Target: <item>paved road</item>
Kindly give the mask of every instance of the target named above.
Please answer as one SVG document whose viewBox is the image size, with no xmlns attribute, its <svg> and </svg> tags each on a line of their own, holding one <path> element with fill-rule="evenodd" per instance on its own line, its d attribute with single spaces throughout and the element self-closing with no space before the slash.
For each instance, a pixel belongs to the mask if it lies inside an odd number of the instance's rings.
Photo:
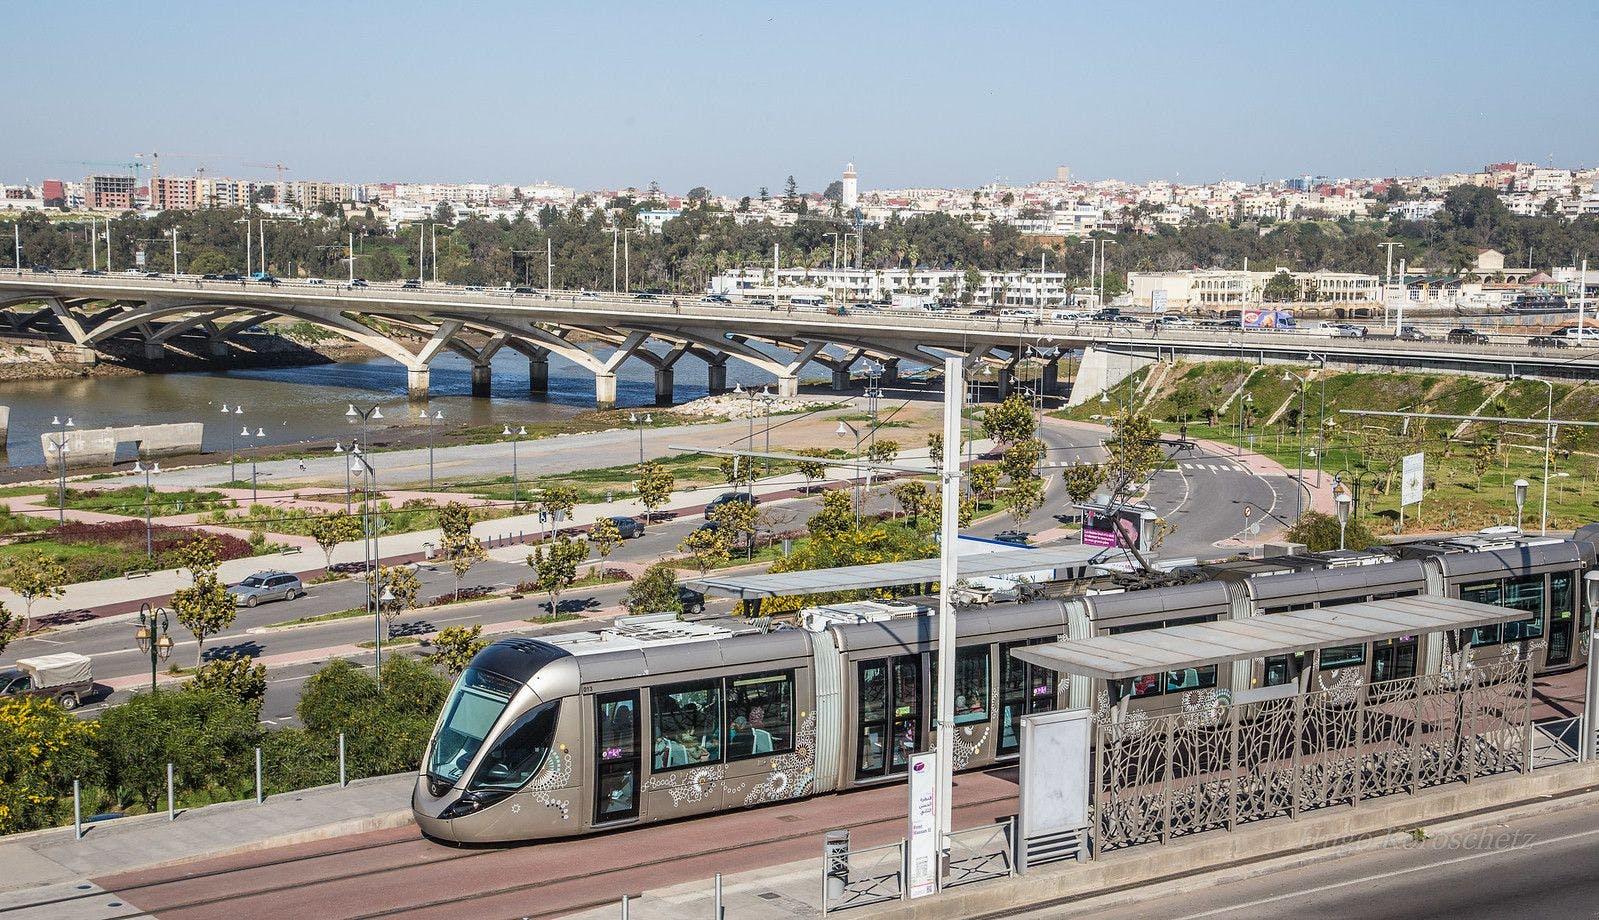
<svg viewBox="0 0 1599 920">
<path fill-rule="evenodd" d="M 1088 902 L 1018 914 L 1030 919 L 1092 917 L 1096 920 L 1255 920 L 1282 920 L 1286 918 L 1360 918 L 1366 920 L 1534 920 L 1599 917 L 1599 890 L 1593 881 L 1599 870 L 1599 799 L 1592 798 L 1541 816 L 1502 821 L 1486 816 L 1480 825 L 1426 840 L 1318 860 L 1300 868 L 1206 886 L 1199 880 L 1181 884 L 1178 893 L 1138 897 L 1136 903 L 1110 906 Z"/>
</svg>

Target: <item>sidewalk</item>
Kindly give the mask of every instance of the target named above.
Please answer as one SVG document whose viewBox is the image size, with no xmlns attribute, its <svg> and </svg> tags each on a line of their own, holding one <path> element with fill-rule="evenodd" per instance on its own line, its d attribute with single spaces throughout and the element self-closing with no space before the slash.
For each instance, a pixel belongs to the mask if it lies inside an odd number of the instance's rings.
<svg viewBox="0 0 1599 920">
<path fill-rule="evenodd" d="M 0 893 L 0 912 L 19 904 L 36 902 L 48 896 L 41 886 L 61 886 L 66 894 L 78 894 L 74 881 L 142 868 L 149 868 L 205 857 L 220 856 L 408 825 L 412 822 L 409 799 L 415 773 L 356 780 L 344 789 L 334 785 L 275 795 L 259 806 L 252 799 L 180 811 L 175 822 L 169 822 L 164 812 L 86 825 L 84 839 L 75 841 L 71 826 L 6 837 L 0 843 Z"/>
</svg>

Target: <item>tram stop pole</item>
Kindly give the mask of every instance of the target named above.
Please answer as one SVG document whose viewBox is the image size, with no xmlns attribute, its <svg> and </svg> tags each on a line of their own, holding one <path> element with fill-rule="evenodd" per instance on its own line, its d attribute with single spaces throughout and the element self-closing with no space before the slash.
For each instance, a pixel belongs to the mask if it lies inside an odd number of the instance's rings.
<svg viewBox="0 0 1599 920">
<path fill-rule="evenodd" d="M 1587 677 L 1583 713 L 1580 726 L 1582 734 L 1578 746 L 1579 760 L 1585 762 L 1599 761 L 1599 617 L 1589 623 Z M 1599 572 L 1588 572 L 1584 578 L 1584 592 L 1591 617 L 1599 613 Z"/>
<path fill-rule="evenodd" d="M 947 855 L 951 847 L 953 778 L 955 737 L 954 706 L 956 627 L 953 590 L 958 577 L 958 539 L 961 478 L 960 455 L 965 363 L 962 357 L 946 357 L 944 364 L 943 453 L 940 475 L 941 484 L 940 577 L 937 657 L 938 661 L 935 764 L 937 777 L 937 825 L 939 849 Z"/>
</svg>

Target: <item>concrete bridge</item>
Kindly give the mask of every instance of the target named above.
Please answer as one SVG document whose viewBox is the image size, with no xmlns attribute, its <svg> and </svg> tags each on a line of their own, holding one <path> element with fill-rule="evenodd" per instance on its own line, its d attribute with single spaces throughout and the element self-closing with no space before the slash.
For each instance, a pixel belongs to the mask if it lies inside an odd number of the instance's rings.
<svg viewBox="0 0 1599 920">
<path fill-rule="evenodd" d="M 1151 363 L 1183 357 L 1476 373 L 1590 378 L 1599 372 L 1599 357 L 1587 349 L 1534 347 L 1526 335 L 1495 335 L 1485 344 L 1398 341 L 1390 337 L 1335 338 L 1313 331 L 1249 331 L 1197 328 L 1158 331 L 1131 324 L 1068 323 L 924 311 L 850 310 L 705 302 L 690 296 L 652 298 L 564 291 L 525 293 L 444 285 L 229 281 L 148 275 L 25 271 L 0 275 L 0 319 L 15 330 L 57 333 L 82 348 L 95 349 L 114 341 L 139 341 L 152 361 L 179 343 L 225 355 L 227 341 L 277 316 L 304 320 L 364 345 L 406 367 L 411 396 L 426 397 L 431 362 L 448 349 L 472 362 L 474 389 L 487 392 L 490 360 L 504 347 L 528 357 L 530 392 L 547 391 L 549 355 L 556 354 L 594 373 L 598 406 L 615 404 L 617 369 L 627 360 L 640 360 L 654 368 L 657 400 L 670 402 L 675 362 L 689 352 L 707 362 L 709 389 L 725 389 L 727 360 L 741 361 L 773 375 L 780 395 L 795 395 L 801 372 L 812 362 L 830 369 L 835 388 L 849 387 L 851 368 L 864 359 L 881 363 L 887 383 L 896 378 L 901 362 L 938 366 L 946 355 L 964 356 L 972 374 L 991 373 L 1004 393 L 1021 363 L 1037 364 L 1043 390 L 1054 392 L 1062 356 L 1082 351 L 1071 399 L 1081 402 Z"/>
</svg>

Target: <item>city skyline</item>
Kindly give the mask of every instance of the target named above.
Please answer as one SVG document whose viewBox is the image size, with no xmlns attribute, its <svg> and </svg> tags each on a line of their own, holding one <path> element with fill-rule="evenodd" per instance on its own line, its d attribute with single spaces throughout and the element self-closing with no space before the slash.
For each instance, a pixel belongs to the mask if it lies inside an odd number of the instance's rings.
<svg viewBox="0 0 1599 920">
<path fill-rule="evenodd" d="M 170 22 L 185 21 L 184 46 L 170 53 L 135 54 L 113 81 L 95 68 L 59 68 L 48 36 L 86 34 L 93 10 L 65 8 L 31 12 L 31 40 L 16 48 L 17 77 L 0 107 L 0 122 L 40 127 L 0 152 L 0 173 L 9 181 L 81 176 L 98 163 L 130 162 L 137 150 L 198 151 L 202 157 L 165 157 L 163 172 L 271 177 L 273 169 L 245 164 L 285 163 L 291 177 L 351 181 L 548 181 L 584 188 L 707 186 L 719 194 L 778 193 L 790 173 L 805 191 L 821 191 L 850 160 L 861 168 L 861 188 L 974 187 L 996 180 L 1025 185 L 1066 164 L 1080 177 L 1201 183 L 1224 179 L 1254 182 L 1304 174 L 1357 177 L 1449 173 L 1504 159 L 1575 165 L 1590 161 L 1599 128 L 1578 116 L 1599 100 L 1599 67 L 1580 53 L 1580 39 L 1599 14 L 1574 3 L 1547 3 L 1523 13 L 1542 53 L 1537 71 L 1505 73 L 1505 32 L 1485 27 L 1491 6 L 1388 8 L 1362 2 L 1328 13 L 1250 5 L 1205 12 L 1170 6 L 1137 14 L 1023 3 L 989 11 L 980 23 L 955 6 L 809 7 L 803 16 L 774 6 L 724 10 L 705 3 L 666 11 L 635 5 L 539 14 L 497 5 L 445 20 L 401 3 L 376 20 L 362 10 L 290 5 L 280 7 L 283 21 L 319 22 L 317 42 L 274 38 L 268 23 L 179 3 L 121 24 L 131 49 L 167 48 Z M 242 51 L 238 36 L 260 34 Z"/>
</svg>

